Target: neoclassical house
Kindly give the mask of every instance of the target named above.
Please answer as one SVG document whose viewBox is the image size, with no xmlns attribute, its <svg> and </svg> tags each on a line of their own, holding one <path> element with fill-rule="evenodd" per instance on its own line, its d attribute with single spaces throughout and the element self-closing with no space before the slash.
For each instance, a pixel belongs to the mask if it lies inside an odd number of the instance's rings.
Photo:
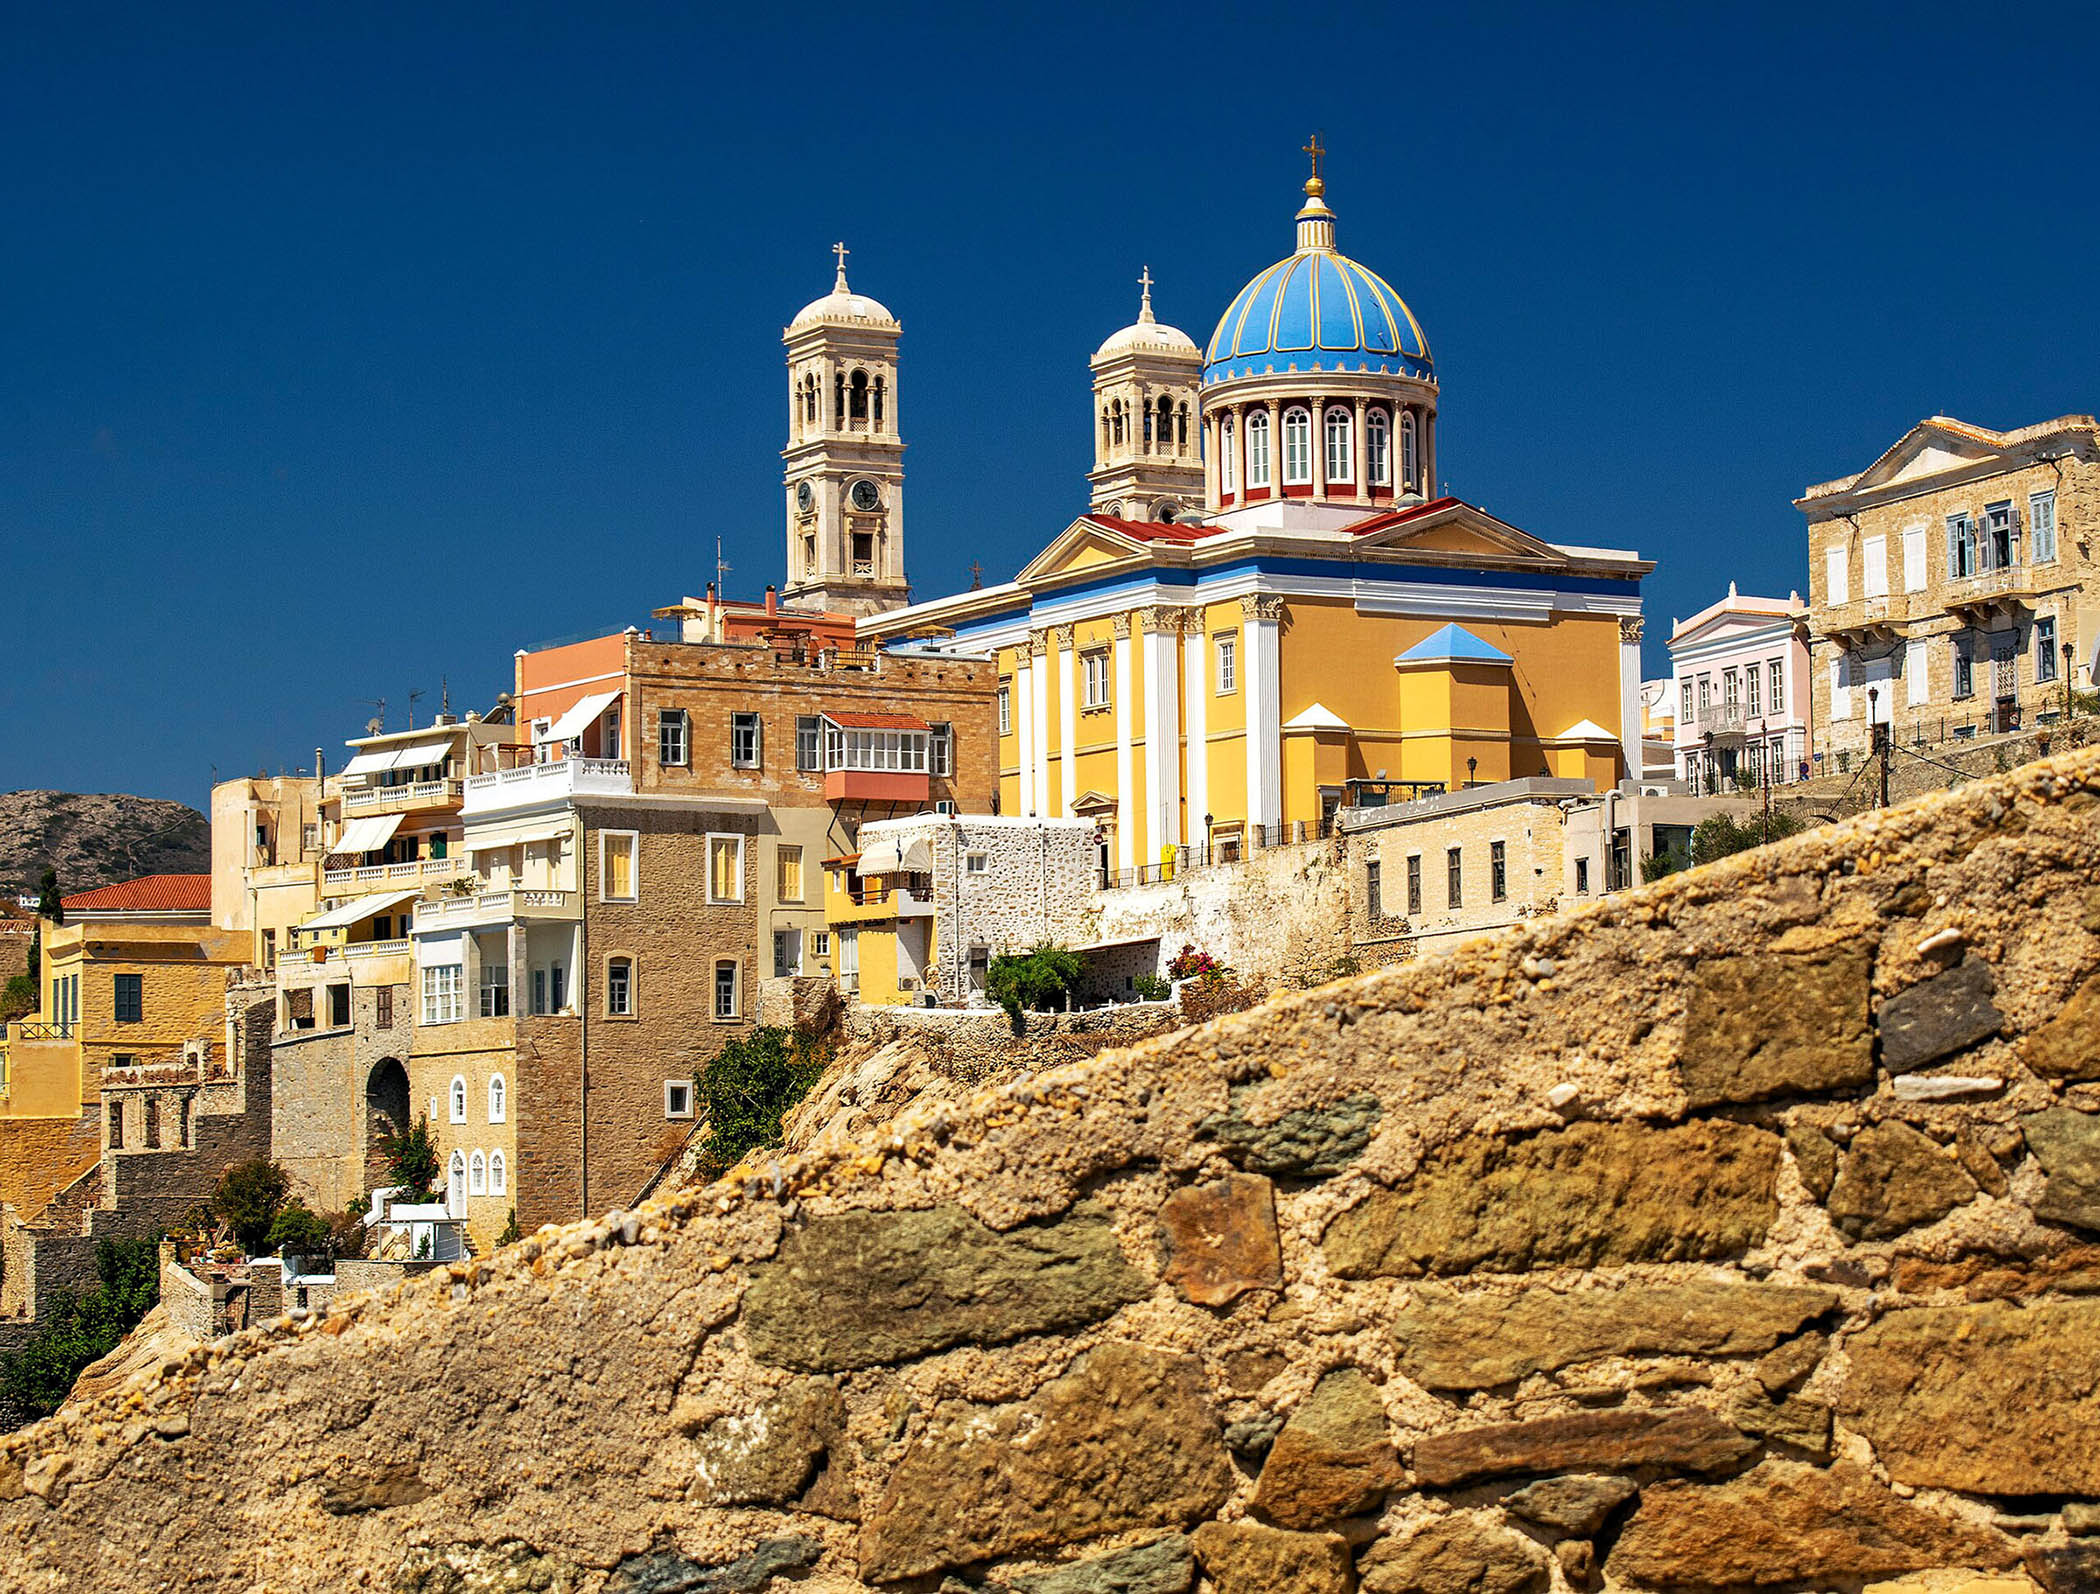
<svg viewBox="0 0 2100 1594">
<path fill-rule="evenodd" d="M 1317 830 L 1341 803 L 1543 773 L 1609 784 L 1641 766 L 1640 578 L 1654 566 L 1630 551 L 1555 545 L 1436 490 L 1437 371 L 1418 321 L 1383 278 L 1341 254 L 1317 166 L 1297 215 L 1294 252 L 1255 276 L 1231 303 L 1205 349 L 1151 316 L 1149 272 L 1139 323 L 1110 338 L 1094 356 L 1092 511 L 1068 525 L 1011 581 L 862 618 L 859 633 L 893 647 L 995 654 L 999 662 L 1000 806 L 1006 814 L 1095 820 L 1112 870 L 1151 868 L 1190 843 L 1232 849 Z"/>
</svg>

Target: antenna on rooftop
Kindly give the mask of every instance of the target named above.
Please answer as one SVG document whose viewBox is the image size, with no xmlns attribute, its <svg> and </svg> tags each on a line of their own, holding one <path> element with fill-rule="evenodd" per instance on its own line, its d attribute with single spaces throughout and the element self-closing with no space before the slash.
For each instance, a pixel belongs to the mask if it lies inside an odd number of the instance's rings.
<svg viewBox="0 0 2100 1594">
<path fill-rule="evenodd" d="M 449 714 L 450 710 L 449 703 L 449 677 L 441 674 L 441 713 Z"/>
<path fill-rule="evenodd" d="M 374 700 L 357 700 L 366 706 L 373 707 L 376 711 L 375 715 L 366 722 L 366 735 L 378 735 L 384 731 L 387 700 L 382 697 Z"/>
<path fill-rule="evenodd" d="M 420 697 L 427 694 L 424 689 L 415 688 L 408 691 L 408 720 L 407 729 L 413 730 L 415 704 Z"/>
<path fill-rule="evenodd" d="M 717 539 L 716 578 L 716 596 L 726 601 L 726 575 L 732 568 L 724 558 L 722 538 L 718 535 Z"/>
</svg>

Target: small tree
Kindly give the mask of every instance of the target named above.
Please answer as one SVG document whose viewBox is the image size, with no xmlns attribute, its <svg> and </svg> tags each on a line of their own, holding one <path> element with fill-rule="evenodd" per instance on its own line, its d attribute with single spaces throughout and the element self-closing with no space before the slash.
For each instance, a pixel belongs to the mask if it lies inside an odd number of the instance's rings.
<svg viewBox="0 0 2100 1594">
<path fill-rule="evenodd" d="M 390 1129 L 382 1134 L 378 1143 L 381 1156 L 387 1167 L 389 1183 L 401 1191 L 405 1199 L 412 1204 L 423 1204 L 435 1199 L 441 1161 L 426 1115 L 419 1115 L 414 1125 L 405 1130 Z"/>
<path fill-rule="evenodd" d="M 63 925 L 65 921 L 63 901 L 55 868 L 46 867 L 40 880 L 37 911 L 40 918 L 50 921 L 53 925 Z"/>
<path fill-rule="evenodd" d="M 81 1370 L 110 1352 L 159 1300 L 158 1236 L 139 1240 L 99 1240 L 96 1247 L 97 1285 L 87 1291 L 72 1293 L 56 1302 L 43 1327 L 17 1352 L 0 1354 L 0 1407 L 13 1407 L 35 1418 L 50 1415 L 63 1404 Z"/>
<path fill-rule="evenodd" d="M 211 1197 L 211 1214 L 231 1227 L 235 1239 L 247 1256 L 260 1255 L 269 1246 L 272 1229 L 289 1195 L 290 1181 L 283 1167 L 271 1160 L 256 1158 L 227 1167 Z"/>
<path fill-rule="evenodd" d="M 335 1233 L 330 1222 L 311 1210 L 295 1196 L 280 1209 L 271 1225 L 266 1238 L 268 1249 L 305 1258 L 333 1258 Z"/>
<path fill-rule="evenodd" d="M 1025 1032 L 1024 1010 L 1051 1011 L 1062 1005 L 1082 972 L 1078 954 L 1052 944 L 1042 944 L 1025 954 L 1005 954 L 993 960 L 988 971 L 987 992 L 1006 1011 L 1017 1035 Z"/>
<path fill-rule="evenodd" d="M 694 1075 L 698 1107 L 708 1129 L 699 1154 L 700 1167 L 711 1177 L 718 1177 L 751 1150 L 783 1143 L 783 1117 L 818 1082 L 831 1059 L 813 1037 L 777 1026 L 767 1026 L 731 1040 Z"/>
</svg>

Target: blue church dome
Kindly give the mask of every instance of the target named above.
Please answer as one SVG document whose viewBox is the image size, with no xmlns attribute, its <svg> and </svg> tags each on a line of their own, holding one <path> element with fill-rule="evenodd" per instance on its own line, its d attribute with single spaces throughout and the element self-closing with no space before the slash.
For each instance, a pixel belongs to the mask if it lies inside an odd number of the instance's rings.
<svg viewBox="0 0 2100 1594">
<path fill-rule="evenodd" d="M 1204 382 L 1257 374 L 1338 370 L 1431 379 L 1435 368 L 1425 336 L 1408 306 L 1378 274 L 1334 250 L 1334 218 L 1323 199 L 1317 175 L 1307 186 L 1308 202 L 1298 214 L 1298 250 L 1253 278 L 1237 295 L 1219 323 L 1205 353 Z"/>
</svg>

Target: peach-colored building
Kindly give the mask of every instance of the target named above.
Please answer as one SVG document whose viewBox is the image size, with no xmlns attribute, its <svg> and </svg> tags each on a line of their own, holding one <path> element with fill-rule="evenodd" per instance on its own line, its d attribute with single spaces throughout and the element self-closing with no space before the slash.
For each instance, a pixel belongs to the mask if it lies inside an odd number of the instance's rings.
<svg viewBox="0 0 2100 1594">
<path fill-rule="evenodd" d="M 1673 666 L 1674 738 L 1677 774 L 1706 792 L 1763 781 L 1778 783 L 1805 778 L 1811 762 L 1812 716 L 1807 644 L 1807 607 L 1797 593 L 1782 599 L 1741 595 L 1732 581 L 1725 597 L 1689 619 L 1675 623 L 1668 644 Z"/>
</svg>

